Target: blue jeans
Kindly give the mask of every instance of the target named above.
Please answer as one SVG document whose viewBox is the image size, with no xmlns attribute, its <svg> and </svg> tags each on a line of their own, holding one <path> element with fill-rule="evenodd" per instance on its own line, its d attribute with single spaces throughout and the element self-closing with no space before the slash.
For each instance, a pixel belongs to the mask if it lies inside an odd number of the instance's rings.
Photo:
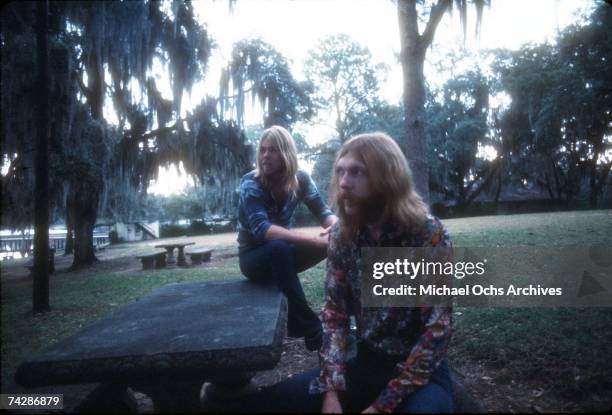
<svg viewBox="0 0 612 415">
<path fill-rule="evenodd" d="M 367 352 L 360 348 L 356 357 L 348 361 L 345 376 L 347 390 L 339 393 L 343 412 L 359 412 L 371 405 L 394 376 L 394 367 L 398 360 L 394 360 Z M 312 379 L 319 376 L 320 370 L 316 368 L 242 398 L 240 403 L 243 411 L 248 412 L 321 412 L 323 394 L 309 394 L 309 385 Z M 428 384 L 421 387 L 405 399 L 393 410 L 397 413 L 453 413 L 453 399 L 451 382 L 447 363 L 445 359 L 433 373 Z"/>
<path fill-rule="evenodd" d="M 297 273 L 309 268 L 327 257 L 324 249 L 319 249 L 303 247 L 297 247 L 283 240 L 271 240 L 260 246 L 240 254 L 239 261 L 241 271 L 250 281 L 265 283 L 275 283 L 287 298 L 288 306 L 288 335 L 292 337 L 301 337 L 314 334 L 321 331 L 321 323 L 318 317 L 309 306 L 304 293 Z"/>
</svg>

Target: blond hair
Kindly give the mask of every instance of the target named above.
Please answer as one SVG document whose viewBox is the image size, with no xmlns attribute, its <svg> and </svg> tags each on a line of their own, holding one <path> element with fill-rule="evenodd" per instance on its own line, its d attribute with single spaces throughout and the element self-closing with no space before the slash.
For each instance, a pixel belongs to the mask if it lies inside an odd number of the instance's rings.
<svg viewBox="0 0 612 415">
<path fill-rule="evenodd" d="M 295 195 L 299 185 L 297 177 L 298 166 L 297 151 L 294 141 L 290 133 L 284 128 L 280 126 L 272 126 L 262 133 L 256 155 L 256 164 L 255 177 L 259 177 L 265 188 L 270 189 L 277 183 L 271 183 L 268 177 L 263 174 L 260 164 L 260 155 L 261 143 L 268 138 L 270 142 L 279 149 L 283 166 L 282 171 L 280 187 L 283 191 L 286 191 L 288 195 Z"/>
<path fill-rule="evenodd" d="M 336 157 L 330 186 L 330 201 L 336 208 L 340 221 L 340 231 L 342 236 L 348 239 L 353 239 L 356 235 L 361 224 L 356 223 L 347 216 L 343 206 L 339 199 L 339 178 L 335 171 L 338 160 L 349 153 L 365 164 L 373 200 L 380 201 L 381 219 L 385 222 L 391 219 L 406 231 L 423 223 L 429 213 L 428 207 L 416 191 L 409 165 L 398 144 L 385 133 L 377 132 L 357 135 L 343 144 Z"/>
</svg>

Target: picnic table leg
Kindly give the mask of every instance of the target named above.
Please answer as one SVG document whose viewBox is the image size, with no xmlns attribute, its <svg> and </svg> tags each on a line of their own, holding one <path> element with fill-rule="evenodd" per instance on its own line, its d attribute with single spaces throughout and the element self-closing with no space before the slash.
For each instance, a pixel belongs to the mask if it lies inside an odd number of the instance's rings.
<svg viewBox="0 0 612 415">
<path fill-rule="evenodd" d="M 254 392 L 257 389 L 252 380 L 256 373 L 254 372 L 241 372 L 239 373 L 228 373 L 223 376 L 216 377 L 205 384 L 204 392 L 202 400 L 202 406 L 205 410 L 209 410 L 214 412 L 219 411 L 224 408 L 239 410 L 231 405 L 235 404 L 237 399 L 247 394 Z"/>
<path fill-rule="evenodd" d="M 178 255 L 177 260 L 178 258 L 177 264 L 180 266 L 186 266 L 186 262 L 184 252 L 184 247 L 180 246 L 176 248 L 178 248 Z"/>
<path fill-rule="evenodd" d="M 89 413 L 137 413 L 138 405 L 134 397 L 128 392 L 127 385 L 111 383 L 104 383 L 97 387 L 92 394 L 77 406 L 76 412 Z"/>
<path fill-rule="evenodd" d="M 150 257 L 144 257 L 140 259 L 143 266 L 143 270 L 153 269 L 154 267 L 154 259 Z"/>
<path fill-rule="evenodd" d="M 159 269 L 160 268 L 165 268 L 166 266 L 166 255 L 164 254 L 159 254 L 155 259 L 155 268 Z"/>
<path fill-rule="evenodd" d="M 176 262 L 173 252 L 174 252 L 174 247 L 168 247 L 166 248 L 167 252 L 167 262 L 170 266 L 170 264 L 175 264 Z"/>
<path fill-rule="evenodd" d="M 202 258 L 203 256 L 204 255 L 192 253 L 194 254 L 191 254 L 191 261 L 193 266 L 198 265 L 202 263 L 203 262 Z"/>
<path fill-rule="evenodd" d="M 173 381 L 161 382 L 145 385 L 133 385 L 132 388 L 148 395 L 151 399 L 156 413 L 188 413 L 201 412 L 200 397 L 200 393 L 204 380 L 197 381 Z"/>
</svg>

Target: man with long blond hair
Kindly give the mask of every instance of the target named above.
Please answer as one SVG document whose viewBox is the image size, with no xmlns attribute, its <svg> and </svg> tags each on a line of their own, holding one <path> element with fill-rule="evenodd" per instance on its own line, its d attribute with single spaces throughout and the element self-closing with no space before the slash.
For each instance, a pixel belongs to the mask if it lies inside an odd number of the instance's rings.
<svg viewBox="0 0 612 415">
<path fill-rule="evenodd" d="M 273 126 L 263 131 L 256 157 L 256 169 L 242 177 L 240 187 L 238 229 L 240 271 L 249 279 L 257 282 L 275 282 L 288 299 L 288 335 L 292 337 L 304 337 L 308 350 L 319 350 L 322 340 L 321 322 L 308 304 L 297 274 L 325 259 L 328 242 L 327 234 L 331 226 L 337 219 L 322 200 L 314 183 L 306 172 L 298 170 L 297 153 L 293 139 L 288 131 L 280 126 Z M 317 236 L 310 236 L 291 229 L 293 212 L 302 200 L 326 230 Z"/>
<path fill-rule="evenodd" d="M 249 408 L 254 411 L 321 412 L 453 412 L 452 393 L 446 358 L 447 349 L 451 334 L 451 309 L 447 307 L 361 307 L 362 277 L 360 267 L 362 247 L 452 247 L 449 237 L 439 220 L 431 216 L 426 205 L 415 191 L 410 168 L 398 145 L 384 133 L 371 133 L 355 136 L 343 145 L 336 158 L 331 183 L 331 200 L 337 208 L 339 222 L 332 227 L 329 243 L 323 315 L 323 345 L 320 351 L 320 368 L 299 375 L 245 398 Z M 350 315 L 356 316 L 358 342 L 356 358 L 348 359 L 347 355 Z"/>
</svg>

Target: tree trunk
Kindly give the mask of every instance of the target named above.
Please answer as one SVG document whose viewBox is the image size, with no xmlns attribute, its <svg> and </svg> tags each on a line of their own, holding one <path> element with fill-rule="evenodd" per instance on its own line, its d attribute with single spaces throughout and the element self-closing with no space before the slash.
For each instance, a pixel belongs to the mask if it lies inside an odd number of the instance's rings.
<svg viewBox="0 0 612 415">
<path fill-rule="evenodd" d="M 35 196 L 34 227 L 35 231 L 34 244 L 33 297 L 32 309 L 34 314 L 50 311 L 49 298 L 49 196 L 48 163 L 48 101 L 49 97 L 48 86 L 47 22 L 48 6 L 47 1 L 41 1 L 36 4 L 36 24 L 38 79 L 38 98 L 36 102 L 35 188 Z"/>
<path fill-rule="evenodd" d="M 93 264 L 97 259 L 94 252 L 94 246 L 93 233 L 97 217 L 98 199 L 100 185 L 96 185 L 91 183 L 85 184 L 74 184 L 75 198 L 73 206 L 74 230 L 75 234 L 74 255 L 72 267 L 73 269 Z"/>
<path fill-rule="evenodd" d="M 68 198 L 66 208 L 66 237 L 64 249 L 64 255 L 69 255 L 74 253 L 74 222 L 72 209 L 73 209 L 72 205 L 70 198 Z"/>
<path fill-rule="evenodd" d="M 497 188 L 494 200 L 494 206 L 496 212 L 497 210 L 497 209 L 502 188 L 502 174 L 501 171 L 498 175 L 498 179 Z"/>
<path fill-rule="evenodd" d="M 73 200 L 72 213 L 74 232 L 74 255 L 72 269 L 93 264 L 96 260 L 93 244 L 93 232 L 97 218 L 98 199 L 103 187 L 101 180 L 97 180 L 93 183 L 87 182 L 71 183 L 69 197 Z M 103 63 L 101 53 L 101 45 L 94 48 L 91 60 L 87 63 L 88 85 L 84 92 L 90 107 L 92 118 L 96 120 L 103 120 L 103 111 L 106 89 Z M 101 1 L 100 8 L 92 16 L 92 24 L 104 24 L 105 6 Z"/>
<path fill-rule="evenodd" d="M 402 63 L 404 88 L 403 93 L 407 158 L 412 171 L 416 189 L 426 202 L 429 200 L 429 175 L 427 157 L 427 147 L 425 131 L 425 79 L 423 71 L 427 48 L 431 45 L 438 25 L 443 15 L 450 6 L 450 0 L 439 0 L 432 6 L 427 24 L 422 35 L 419 34 L 418 21 L 417 0 L 398 0 L 398 16 L 401 48 L 400 59 Z"/>
<path fill-rule="evenodd" d="M 405 134 L 407 158 L 411 167 L 416 188 L 418 192 L 426 201 L 429 197 L 427 152 L 425 134 L 425 90 L 423 69 L 426 51 L 423 47 L 418 30 L 416 5 L 414 1 L 399 1 L 398 6 L 398 16 L 400 24 L 401 48 L 401 58 L 403 70 L 403 82 L 404 86 L 403 93 Z M 402 3 L 404 7 L 400 7 Z"/>
<path fill-rule="evenodd" d="M 590 184 L 590 188 L 589 203 L 591 208 L 597 208 L 599 198 L 601 197 L 602 191 L 607 182 L 610 172 L 612 168 L 612 163 L 608 163 L 601 166 L 601 172 L 598 176 L 596 169 L 593 174 L 594 176 Z"/>
</svg>

